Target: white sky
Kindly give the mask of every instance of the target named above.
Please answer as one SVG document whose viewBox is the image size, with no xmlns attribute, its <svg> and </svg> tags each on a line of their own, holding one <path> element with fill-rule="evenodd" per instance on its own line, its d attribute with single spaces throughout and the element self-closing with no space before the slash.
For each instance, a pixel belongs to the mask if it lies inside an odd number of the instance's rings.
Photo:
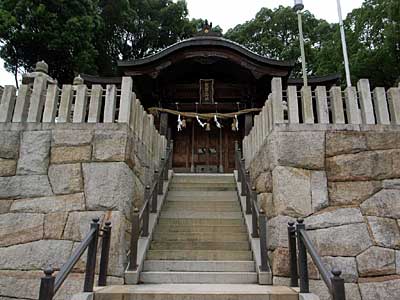
<svg viewBox="0 0 400 300">
<path fill-rule="evenodd" d="M 191 18 L 200 18 L 207 19 L 215 25 L 219 25 L 223 28 L 224 32 L 238 24 L 240 24 L 255 17 L 256 13 L 263 7 L 275 8 L 280 5 L 287 6 L 292 6 L 295 0 L 247 0 L 243 1 L 235 0 L 186 0 Z M 306 9 L 312 13 L 318 18 L 325 19 L 330 22 L 337 22 L 338 18 L 336 0 L 303 0 Z M 342 0 L 341 3 L 344 18 L 353 9 L 361 6 L 363 0 Z M 15 82 L 12 74 L 6 72 L 3 67 L 3 62 L 0 58 L 0 85 L 14 85 Z"/>
</svg>

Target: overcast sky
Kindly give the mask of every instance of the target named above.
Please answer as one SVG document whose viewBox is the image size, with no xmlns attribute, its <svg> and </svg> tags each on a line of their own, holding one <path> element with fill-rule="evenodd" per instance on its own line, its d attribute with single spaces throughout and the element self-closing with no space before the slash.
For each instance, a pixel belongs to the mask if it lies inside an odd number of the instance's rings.
<svg viewBox="0 0 400 300">
<path fill-rule="evenodd" d="M 292 6 L 295 0 L 247 0 L 243 1 L 235 0 L 186 0 L 188 5 L 190 16 L 192 18 L 200 18 L 207 19 L 215 25 L 220 25 L 225 32 L 236 25 L 252 19 L 259 10 L 263 7 L 275 8 L 280 5 L 287 6 Z M 304 0 L 305 9 L 307 9 L 319 18 L 325 19 L 330 22 L 337 22 L 338 18 L 336 0 Z M 342 9 L 344 17 L 353 9 L 361 6 L 363 0 L 342 0 Z M 15 84 L 14 79 L 12 74 L 6 72 L 3 67 L 3 61 L 0 59 L 0 85 Z"/>
</svg>

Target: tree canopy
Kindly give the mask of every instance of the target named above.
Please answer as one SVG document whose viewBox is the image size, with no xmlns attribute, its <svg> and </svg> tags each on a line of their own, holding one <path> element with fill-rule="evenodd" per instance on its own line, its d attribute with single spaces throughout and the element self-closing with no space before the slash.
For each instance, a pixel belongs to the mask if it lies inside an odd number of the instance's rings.
<svg viewBox="0 0 400 300">
<path fill-rule="evenodd" d="M 400 0 L 366 0 L 361 8 L 353 10 L 347 17 L 345 21 L 346 38 L 348 45 L 351 72 L 353 83 L 361 78 L 369 78 L 374 86 L 392 86 L 399 80 L 400 72 Z M 300 59 L 300 54 L 297 19 L 296 13 L 290 8 L 281 6 L 274 10 L 263 8 L 253 19 L 230 30 L 226 33 L 226 37 L 242 44 L 260 54 L 274 58 L 288 60 L 296 59 L 297 63 L 293 76 L 301 76 Z M 325 75 L 333 73 L 340 73 L 345 79 L 339 24 L 330 24 L 324 20 L 318 19 L 306 10 L 303 15 L 303 25 L 307 63 L 307 71 L 309 75 Z"/>
<path fill-rule="evenodd" d="M 38 60 L 44 60 L 49 63 L 51 75 L 61 82 L 68 82 L 78 73 L 98 74 L 104 76 L 116 75 L 116 67 L 118 59 L 133 59 L 149 55 L 183 39 L 193 36 L 202 26 L 204 19 L 189 19 L 187 6 L 185 0 L 42 0 L 1 0 L 0 5 L 0 57 L 4 59 L 6 69 L 14 73 L 30 71 Z M 364 77 L 370 78 L 373 85 L 390 86 L 399 81 L 400 67 L 400 0 L 365 0 L 361 8 L 353 10 L 347 17 L 345 21 L 346 34 L 353 82 Z M 297 15 L 290 7 L 281 6 L 275 9 L 262 8 L 253 19 L 237 26 L 227 32 L 225 37 L 241 44 L 262 55 L 278 59 L 297 61 L 293 76 L 301 76 Z M 312 75 L 325 75 L 340 72 L 345 79 L 339 26 L 317 18 L 306 10 L 303 17 L 308 73 Z M 221 27 L 217 26 L 212 29 L 222 33 Z"/>
</svg>

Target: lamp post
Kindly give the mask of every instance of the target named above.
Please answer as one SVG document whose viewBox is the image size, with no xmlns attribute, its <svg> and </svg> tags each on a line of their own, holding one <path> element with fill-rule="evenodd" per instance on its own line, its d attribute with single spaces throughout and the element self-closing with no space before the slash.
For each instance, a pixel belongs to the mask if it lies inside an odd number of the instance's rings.
<svg viewBox="0 0 400 300">
<path fill-rule="evenodd" d="M 294 0 L 294 5 L 293 9 L 297 12 L 298 18 L 299 36 L 301 53 L 302 65 L 302 70 L 303 76 L 304 86 L 308 86 L 308 82 L 306 66 L 306 61 L 304 44 L 304 40 L 302 24 L 302 12 L 300 12 L 304 9 L 304 5 L 302 0 Z"/>
<path fill-rule="evenodd" d="M 339 22 L 341 35 L 342 47 L 344 59 L 345 69 L 346 75 L 347 87 L 351 87 L 352 86 L 350 72 L 348 55 L 347 46 L 345 35 L 343 20 L 340 0 L 337 0 L 337 6 L 339 18 Z"/>
</svg>

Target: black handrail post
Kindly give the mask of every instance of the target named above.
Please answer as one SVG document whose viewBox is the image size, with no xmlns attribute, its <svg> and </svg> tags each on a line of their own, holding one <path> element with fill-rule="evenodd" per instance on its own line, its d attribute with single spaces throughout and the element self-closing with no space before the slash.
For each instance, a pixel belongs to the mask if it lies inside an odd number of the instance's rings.
<svg viewBox="0 0 400 300">
<path fill-rule="evenodd" d="M 242 174 L 241 173 L 242 178 L 241 179 L 242 184 L 241 187 L 241 196 L 245 196 L 246 194 L 246 189 L 245 185 L 246 185 L 244 181 L 245 181 L 243 177 L 246 175 Z M 243 157 L 240 162 L 242 170 L 246 169 L 245 168 L 245 160 Z"/>
<path fill-rule="evenodd" d="M 111 222 L 106 222 L 104 227 L 102 230 L 102 245 L 100 262 L 99 275 L 98 282 L 98 286 L 106 286 L 107 284 L 107 275 L 108 271 L 109 255 L 110 248 L 111 234 Z"/>
<path fill-rule="evenodd" d="M 307 256 L 307 252 L 306 247 L 303 240 L 301 231 L 306 229 L 305 228 L 304 219 L 298 219 L 298 223 L 296 227 L 297 234 L 298 252 L 298 259 L 299 259 L 298 263 L 300 282 L 300 292 L 303 293 L 309 293 L 309 280 L 308 273 Z"/>
<path fill-rule="evenodd" d="M 243 185 L 245 186 L 246 200 L 246 209 L 245 207 L 246 214 L 251 214 L 252 210 L 251 205 L 251 190 L 250 192 L 248 186 L 250 183 L 250 171 L 247 170 L 246 172 L 245 179 L 242 183 L 242 187 Z"/>
<path fill-rule="evenodd" d="M 158 194 L 161 195 L 163 194 L 164 179 L 163 178 L 163 173 L 162 169 L 161 172 L 159 169 L 158 174 Z M 162 167 L 163 161 L 164 159 L 162 158 L 160 163 L 160 167 Z"/>
<path fill-rule="evenodd" d="M 344 279 L 340 277 L 342 272 L 339 270 L 334 268 L 332 271 L 333 276 L 331 280 L 332 286 L 332 292 L 333 300 L 346 300 L 345 291 Z"/>
<path fill-rule="evenodd" d="M 251 199 L 252 217 L 252 236 L 253 238 L 257 238 L 259 237 L 258 226 L 258 218 L 256 209 L 255 204 L 256 206 L 255 202 L 257 201 L 257 195 L 256 188 L 254 187 L 252 187 L 251 195 Z"/>
<path fill-rule="evenodd" d="M 99 231 L 99 218 L 94 218 L 90 226 L 91 229 L 95 229 L 92 239 L 88 247 L 86 267 L 85 273 L 85 277 L 84 288 L 83 292 L 92 292 L 93 290 L 95 277 L 96 267 L 96 262 L 97 250 Z"/>
<path fill-rule="evenodd" d="M 55 278 L 53 275 L 54 270 L 50 268 L 44 270 L 44 272 L 45 276 L 41 278 L 40 289 L 39 296 L 39 300 L 52 300 L 54 295 L 54 290 Z"/>
<path fill-rule="evenodd" d="M 288 231 L 289 253 L 290 259 L 289 261 L 290 265 L 291 281 L 290 286 L 293 287 L 298 287 L 298 274 L 297 257 L 296 236 L 296 230 L 295 223 L 293 222 L 289 222 L 288 225 Z"/>
<path fill-rule="evenodd" d="M 146 186 L 145 191 L 144 202 L 145 200 L 145 206 L 143 216 L 142 218 L 143 222 L 142 237 L 148 237 L 149 235 L 149 227 L 150 209 L 150 201 L 148 201 L 148 200 L 150 196 L 150 186 Z"/>
<path fill-rule="evenodd" d="M 139 209 L 135 208 L 133 213 L 132 222 L 131 235 L 130 252 L 130 256 L 129 271 L 133 271 L 137 269 L 137 266 L 138 268 L 137 262 L 138 242 L 140 233 L 140 228 Z"/>
<path fill-rule="evenodd" d="M 267 258 L 268 254 L 267 245 L 267 228 L 265 211 L 262 208 L 260 211 L 259 220 L 259 224 L 260 230 L 259 228 L 260 234 L 260 251 L 261 261 L 260 270 L 265 272 L 268 271 L 268 267 Z"/>
</svg>

